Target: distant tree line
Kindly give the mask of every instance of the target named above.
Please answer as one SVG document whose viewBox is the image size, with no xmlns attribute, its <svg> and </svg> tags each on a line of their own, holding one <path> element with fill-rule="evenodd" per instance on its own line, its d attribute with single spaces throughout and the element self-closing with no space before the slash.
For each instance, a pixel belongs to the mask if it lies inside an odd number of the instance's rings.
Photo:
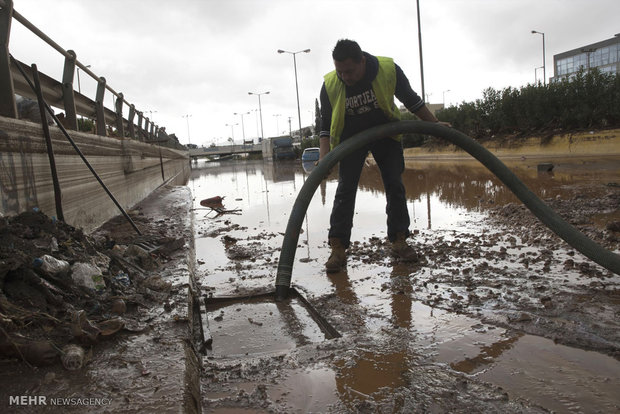
<svg viewBox="0 0 620 414">
<path fill-rule="evenodd" d="M 529 84 L 520 88 L 509 87 L 500 91 L 490 88 L 483 91 L 483 98 L 472 102 L 466 102 L 440 110 L 436 115 L 442 121 L 450 122 L 454 128 L 478 140 L 490 140 L 497 136 L 525 136 L 545 133 L 545 134 L 570 130 L 613 128 L 620 127 L 620 78 L 617 74 L 601 73 L 597 68 L 588 71 L 582 70 L 570 79 L 565 79 L 545 85 L 539 84 Z M 405 147 L 419 146 L 428 141 L 429 137 L 407 134 L 403 142 Z M 413 115 L 403 112 L 403 119 L 414 119 Z"/>
<path fill-rule="evenodd" d="M 455 128 L 469 136 L 480 141 L 491 140 L 497 137 L 515 136 L 520 137 L 542 134 L 559 133 L 567 131 L 590 129 L 620 128 L 620 75 L 611 73 L 601 73 L 597 68 L 581 70 L 572 77 L 547 84 L 530 84 L 518 88 L 508 87 L 502 90 L 488 88 L 483 91 L 483 98 L 439 110 L 436 115 L 439 120 L 449 122 Z M 403 134 L 403 147 L 412 147 L 421 146 L 427 143 L 437 143 L 441 141 L 433 137 L 419 134 Z M 315 101 L 315 132 L 320 130 L 320 113 L 318 101 Z M 304 140 L 301 145 L 301 149 L 319 144 L 318 135 L 310 139 Z M 414 115 L 407 111 L 402 111 L 402 120 L 417 119 Z"/>
</svg>

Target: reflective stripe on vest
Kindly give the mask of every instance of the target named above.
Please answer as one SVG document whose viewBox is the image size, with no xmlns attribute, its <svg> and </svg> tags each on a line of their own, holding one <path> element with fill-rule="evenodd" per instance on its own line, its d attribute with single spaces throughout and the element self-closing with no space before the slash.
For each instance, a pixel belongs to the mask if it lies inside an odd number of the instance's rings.
<svg viewBox="0 0 620 414">
<path fill-rule="evenodd" d="M 396 69 L 392 58 L 377 56 L 379 67 L 377 75 L 371 84 L 379 106 L 390 121 L 395 121 L 401 119 L 400 111 L 394 103 L 394 96 L 396 84 Z M 346 91 L 344 82 L 339 79 L 335 70 L 324 76 L 325 86 L 326 90 L 332 109 L 332 113 L 330 129 L 330 146 L 332 149 L 339 144 L 341 135 L 344 128 L 345 114 Z M 393 137 L 399 141 L 400 137 Z"/>
</svg>

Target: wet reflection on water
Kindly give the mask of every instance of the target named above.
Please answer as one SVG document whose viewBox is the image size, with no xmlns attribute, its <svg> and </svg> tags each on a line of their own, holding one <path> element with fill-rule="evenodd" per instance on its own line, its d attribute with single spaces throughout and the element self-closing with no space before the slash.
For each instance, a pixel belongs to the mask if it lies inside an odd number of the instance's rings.
<svg viewBox="0 0 620 414">
<path fill-rule="evenodd" d="M 226 209 L 242 209 L 242 214 L 234 220 L 241 226 L 284 232 L 292 205 L 308 174 L 309 167 L 304 168 L 299 161 L 274 163 L 259 161 L 238 161 L 217 163 L 202 163 L 194 170 L 190 184 L 196 198 L 195 205 L 202 199 L 217 195 L 224 196 Z M 519 201 L 502 183 L 477 161 L 464 162 L 408 161 L 403 177 L 407 193 L 412 229 L 437 229 L 457 227 L 464 215 L 482 214 L 490 207 Z M 579 184 L 616 182 L 620 174 L 620 167 L 617 160 L 598 159 L 594 170 L 594 161 L 575 161 L 558 159 L 552 172 L 538 172 L 536 166 L 538 162 L 526 160 L 506 163 L 528 187 L 541 198 L 570 197 L 570 185 Z M 380 174 L 376 166 L 364 168 L 357 197 L 352 240 L 359 240 L 373 236 L 385 236 L 385 199 Z M 334 169 L 328 179 L 322 182 L 309 206 L 302 236 L 310 249 L 325 242 L 333 198 L 337 183 L 337 173 Z M 604 191 L 604 186 L 592 186 L 593 197 Z"/>
<path fill-rule="evenodd" d="M 512 394 L 532 399 L 548 408 L 562 411 L 587 407 L 616 408 L 620 402 L 612 390 L 619 387 L 620 370 L 618 362 L 606 356 L 557 345 L 548 340 L 494 327 L 476 319 L 431 307 L 414 300 L 412 278 L 423 279 L 433 270 L 402 267 L 389 263 L 357 264 L 346 273 L 325 275 L 322 266 L 329 253 L 326 244 L 330 213 L 337 182 L 337 172 L 333 171 L 321 184 L 310 203 L 299 240 L 294 270 L 294 281 L 305 288 L 307 294 L 317 297 L 333 293 L 344 306 L 365 310 L 349 315 L 352 325 L 388 342 L 378 351 L 357 352 L 353 357 L 336 359 L 333 364 L 288 373 L 294 385 L 278 384 L 268 388 L 272 396 L 289 394 L 300 406 L 320 411 L 337 400 L 352 408 L 354 402 L 372 397 L 378 401 L 393 389 L 410 386 L 417 363 L 445 363 L 453 369 L 502 386 Z M 194 194 L 196 251 L 199 273 L 204 274 L 208 285 L 215 287 L 216 294 L 233 294 L 231 281 L 240 281 L 249 286 L 267 286 L 273 283 L 280 245 L 293 204 L 311 169 L 297 161 L 276 163 L 257 161 L 202 163 L 194 169 L 189 185 Z M 413 230 L 480 232 L 482 219 L 489 208 L 519 201 L 508 189 L 477 162 L 408 161 L 404 178 Z M 532 191 L 543 199 L 558 197 L 571 198 L 573 185 L 589 187 L 589 196 L 595 197 L 605 191 L 602 184 L 619 182 L 620 164 L 615 160 L 599 159 L 591 161 L 554 160 L 553 172 L 538 172 L 535 160 L 518 160 L 506 163 Z M 363 170 L 358 193 L 352 241 L 386 236 L 385 198 L 378 168 L 371 166 Z M 252 243 L 254 257 L 234 261 L 232 249 L 219 239 L 225 235 Z M 241 214 L 216 217 L 199 205 L 201 199 L 223 195 L 226 210 L 241 209 Z M 320 397 L 319 404 L 295 386 L 302 383 Z M 562 397 L 558 401 L 548 402 L 554 392 Z M 589 378 L 589 385 L 580 384 L 580 377 Z M 226 228 L 224 232 L 212 234 L 213 228 Z M 259 259 L 268 262 L 268 266 L 258 266 Z M 455 295 L 468 293 L 447 289 Z M 569 366 L 570 370 L 562 373 L 562 366 Z M 253 339 L 241 336 L 240 342 Z"/>
</svg>

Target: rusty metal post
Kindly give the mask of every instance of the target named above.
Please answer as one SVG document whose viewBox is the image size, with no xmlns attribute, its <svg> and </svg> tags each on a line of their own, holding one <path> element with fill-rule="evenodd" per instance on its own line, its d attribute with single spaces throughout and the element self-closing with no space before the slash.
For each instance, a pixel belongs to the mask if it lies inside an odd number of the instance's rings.
<svg viewBox="0 0 620 414">
<path fill-rule="evenodd" d="M 128 120 L 128 131 L 130 138 L 135 140 L 136 139 L 134 123 L 135 112 L 135 105 L 131 104 L 129 109 Z"/>
<path fill-rule="evenodd" d="M 53 119 L 57 126 L 65 136 L 80 157 L 107 194 L 124 216 L 138 234 L 142 234 L 136 225 L 114 196 L 110 191 L 97 173 L 81 151 L 75 142 L 70 136 L 64 126 L 60 122 L 49 105 L 44 101 L 41 93 L 41 98 L 39 101 L 40 105 L 42 104 L 49 114 Z M 15 59 L 11 57 L 16 66 L 32 89 L 36 91 L 36 87 L 28 78 L 24 70 L 19 63 L 15 61 Z"/>
<path fill-rule="evenodd" d="M 76 62 L 76 55 L 74 51 L 68 49 L 67 53 L 70 55 L 65 58 L 62 83 L 62 90 L 65 113 L 65 126 L 72 130 L 77 130 L 78 126 L 77 121 L 77 117 L 73 84 Z"/>
<path fill-rule="evenodd" d="M 122 108 L 123 106 L 123 94 L 119 93 L 115 103 L 116 105 L 116 122 L 117 134 L 118 132 L 120 138 L 123 139 L 125 138 L 123 120 Z"/>
<path fill-rule="evenodd" d="M 96 106 L 96 129 L 97 135 L 103 136 L 107 135 L 105 118 L 104 105 L 104 97 L 106 86 L 106 81 L 104 77 L 100 77 L 98 83 L 95 102 Z"/>
<path fill-rule="evenodd" d="M 47 120 L 45 104 L 41 88 L 38 71 L 36 64 L 32 64 L 31 66 L 40 114 L 42 126 L 47 148 L 54 191 L 56 211 L 57 217 L 60 221 L 64 221 L 64 215 L 62 205 L 62 198 L 56 166 L 53 148 Z"/>
<path fill-rule="evenodd" d="M 15 94 L 12 76 L 10 66 L 9 42 L 13 11 L 13 0 L 5 0 L 5 5 L 0 8 L 0 115 L 13 118 L 17 118 L 17 109 L 15 99 Z"/>
<path fill-rule="evenodd" d="M 138 136 L 140 141 L 144 141 L 144 134 L 142 126 L 143 116 L 143 112 L 137 111 L 138 115 L 138 121 L 137 126 L 138 124 Z"/>
</svg>

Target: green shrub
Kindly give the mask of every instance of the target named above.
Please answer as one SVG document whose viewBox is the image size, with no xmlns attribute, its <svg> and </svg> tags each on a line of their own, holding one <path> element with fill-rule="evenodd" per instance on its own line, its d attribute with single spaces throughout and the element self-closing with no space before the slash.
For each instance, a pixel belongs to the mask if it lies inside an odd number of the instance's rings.
<svg viewBox="0 0 620 414">
<path fill-rule="evenodd" d="M 483 98 L 472 102 L 466 102 L 438 111 L 437 116 L 440 120 L 449 122 L 457 129 L 475 138 L 482 139 L 490 139 L 497 135 L 519 134 L 524 135 L 551 131 L 594 128 L 605 128 L 620 127 L 620 77 L 615 74 L 601 73 L 597 68 L 589 71 L 582 70 L 569 79 L 565 79 L 545 85 L 539 84 L 529 84 L 518 89 L 509 87 L 500 91 L 490 88 L 483 91 Z"/>
</svg>

